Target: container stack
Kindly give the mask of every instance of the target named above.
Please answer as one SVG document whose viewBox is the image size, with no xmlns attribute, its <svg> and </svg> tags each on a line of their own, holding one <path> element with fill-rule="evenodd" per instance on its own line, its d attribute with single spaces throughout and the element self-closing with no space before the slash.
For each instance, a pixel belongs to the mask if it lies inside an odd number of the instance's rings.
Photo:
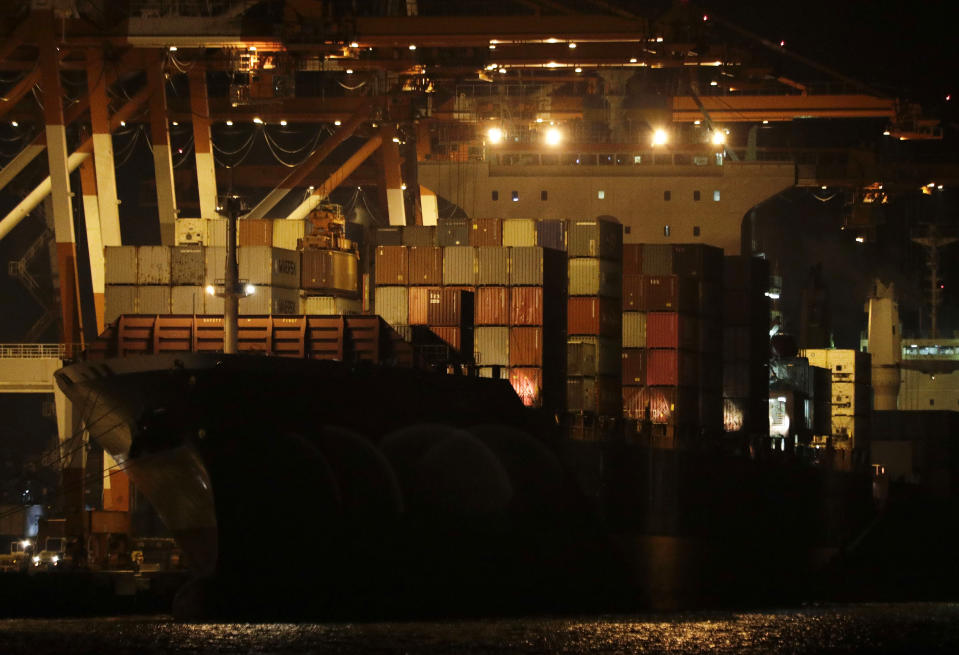
<svg viewBox="0 0 959 655">
<path fill-rule="evenodd" d="M 244 315 L 290 315 L 300 313 L 300 252 L 263 245 L 241 245 L 237 252 L 239 278 L 242 284 L 253 285 L 253 294 L 239 299 L 239 314 Z M 226 247 L 210 247 L 206 249 L 207 259 L 207 283 L 220 288 L 225 277 Z M 224 310 L 224 301 L 222 297 L 208 295 L 206 301 L 206 314 L 222 314 Z"/>
<path fill-rule="evenodd" d="M 511 300 L 509 284 L 509 249 L 503 247 L 503 221 L 497 218 L 482 218 L 471 221 L 468 233 L 470 246 L 449 246 L 446 251 L 448 260 L 462 262 L 455 267 L 468 277 L 468 262 L 473 261 L 473 277 L 476 285 L 476 300 L 474 358 L 481 376 L 510 379 L 510 318 Z"/>
<path fill-rule="evenodd" d="M 769 367 L 769 299 L 767 295 L 769 275 L 768 263 L 764 259 L 748 256 L 725 256 L 724 261 L 723 294 L 723 422 L 725 433 L 749 439 L 769 436 Z"/>
<path fill-rule="evenodd" d="M 171 248 L 166 246 L 118 246 L 105 248 L 105 322 L 111 322 L 121 314 L 129 313 L 168 314 L 171 310 Z"/>
<path fill-rule="evenodd" d="M 623 411 L 627 418 L 660 426 L 657 433 L 672 440 L 681 436 L 691 437 L 719 427 L 722 418 L 721 307 L 722 250 L 699 244 L 689 245 L 629 244 L 624 247 L 622 359 L 623 371 Z"/>
<path fill-rule="evenodd" d="M 569 221 L 567 234 L 569 290 L 567 313 L 567 410 L 572 414 L 587 417 L 618 417 L 622 415 L 621 370 L 622 306 L 622 226 L 616 220 L 597 220 Z"/>
</svg>

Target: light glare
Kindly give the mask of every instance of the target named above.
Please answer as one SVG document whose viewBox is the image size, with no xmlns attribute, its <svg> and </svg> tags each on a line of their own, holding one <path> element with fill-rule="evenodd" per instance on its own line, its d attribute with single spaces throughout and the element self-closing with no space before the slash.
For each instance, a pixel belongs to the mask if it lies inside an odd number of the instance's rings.
<svg viewBox="0 0 959 655">
<path fill-rule="evenodd" d="M 556 128 L 550 128 L 546 131 L 545 138 L 546 145 L 555 146 L 561 142 L 562 138 L 561 132 Z"/>
<path fill-rule="evenodd" d="M 653 134 L 652 141 L 653 145 L 665 145 L 668 141 L 668 135 L 665 129 L 661 128 L 656 128 Z"/>
<path fill-rule="evenodd" d="M 496 127 L 488 129 L 487 134 L 488 140 L 491 144 L 495 144 L 500 143 L 503 137 L 503 133 L 501 129 Z"/>
</svg>

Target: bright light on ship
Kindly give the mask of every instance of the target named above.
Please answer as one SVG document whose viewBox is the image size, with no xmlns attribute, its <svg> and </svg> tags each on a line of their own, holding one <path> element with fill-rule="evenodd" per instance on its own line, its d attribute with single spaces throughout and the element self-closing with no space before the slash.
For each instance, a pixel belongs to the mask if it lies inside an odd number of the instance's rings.
<svg viewBox="0 0 959 655">
<path fill-rule="evenodd" d="M 208 284 L 205 288 L 206 293 L 211 296 L 215 295 L 215 288 L 212 284 Z"/>
<path fill-rule="evenodd" d="M 245 288 L 244 289 L 247 296 L 251 296 L 255 294 L 255 289 L 254 285 L 250 284 L 246 284 Z"/>
<path fill-rule="evenodd" d="M 489 143 L 494 144 L 500 143 L 503 138 L 503 133 L 501 129 L 496 127 L 492 127 L 487 131 L 487 135 Z"/>
<path fill-rule="evenodd" d="M 652 145 L 665 145 L 668 141 L 668 135 L 666 131 L 662 128 L 656 128 L 653 134 L 652 141 Z"/>
<path fill-rule="evenodd" d="M 554 146 L 558 145 L 562 139 L 562 135 L 560 131 L 556 128 L 549 128 L 545 134 L 545 142 L 547 145 Z"/>
<path fill-rule="evenodd" d="M 726 135 L 720 130 L 713 130 L 711 137 L 712 144 L 716 145 L 720 145 L 724 144 L 726 139 Z"/>
</svg>

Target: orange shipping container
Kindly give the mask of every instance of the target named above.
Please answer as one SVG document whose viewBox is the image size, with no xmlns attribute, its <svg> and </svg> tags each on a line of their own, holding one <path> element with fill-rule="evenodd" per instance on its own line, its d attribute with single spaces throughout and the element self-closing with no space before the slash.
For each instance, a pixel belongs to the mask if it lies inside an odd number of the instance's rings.
<svg viewBox="0 0 959 655">
<path fill-rule="evenodd" d="M 635 275 L 644 273 L 642 264 L 643 260 L 643 244 L 624 244 L 622 251 L 622 266 L 624 275 Z"/>
<path fill-rule="evenodd" d="M 485 326 L 508 325 L 510 316 L 509 287 L 477 287 L 475 305 L 475 324 Z"/>
<path fill-rule="evenodd" d="M 654 349 L 646 351 L 646 383 L 652 386 L 696 386 L 699 382 L 699 360 L 695 353 L 683 350 L 669 349 Z"/>
<path fill-rule="evenodd" d="M 430 288 L 427 292 L 427 312 L 428 324 L 432 326 L 469 327 L 473 326 L 473 293 L 452 288 Z"/>
<path fill-rule="evenodd" d="M 443 251 L 442 247 L 422 246 L 414 246 L 409 248 L 409 284 L 430 286 L 442 284 L 443 264 Z"/>
<path fill-rule="evenodd" d="M 446 343 L 449 347 L 458 352 L 462 352 L 462 340 L 463 330 L 458 327 L 432 326 L 428 329 L 441 340 Z"/>
<path fill-rule="evenodd" d="M 569 297 L 568 302 L 568 335 L 608 336 L 612 337 L 621 336 L 622 314 L 619 299 L 591 296 Z"/>
<path fill-rule="evenodd" d="M 646 311 L 645 292 L 645 285 L 644 276 L 640 274 L 624 274 L 623 279 L 623 311 Z"/>
<path fill-rule="evenodd" d="M 523 326 L 540 326 L 544 324 L 543 298 L 543 287 L 512 287 L 510 291 L 510 325 Z"/>
<path fill-rule="evenodd" d="M 510 383 L 525 406 L 538 407 L 542 405 L 542 387 L 543 381 L 541 368 L 520 367 L 510 369 Z"/>
<path fill-rule="evenodd" d="M 273 221 L 268 219 L 244 219 L 238 221 L 238 242 L 239 246 L 273 246 Z"/>
<path fill-rule="evenodd" d="M 407 248 L 403 246 L 380 246 L 376 248 L 375 261 L 375 284 L 379 286 L 400 285 L 407 285 L 409 281 Z"/>
<path fill-rule="evenodd" d="M 429 305 L 429 296 L 430 292 L 435 290 L 428 287 L 409 287 L 409 325 L 428 325 Z"/>
<path fill-rule="evenodd" d="M 502 246 L 502 223 L 501 219 L 495 218 L 480 218 L 472 220 L 470 232 L 470 245 L 475 246 Z"/>
<path fill-rule="evenodd" d="M 512 327 L 510 331 L 509 362 L 510 366 L 542 366 L 543 360 L 542 328 L 536 327 Z"/>
</svg>

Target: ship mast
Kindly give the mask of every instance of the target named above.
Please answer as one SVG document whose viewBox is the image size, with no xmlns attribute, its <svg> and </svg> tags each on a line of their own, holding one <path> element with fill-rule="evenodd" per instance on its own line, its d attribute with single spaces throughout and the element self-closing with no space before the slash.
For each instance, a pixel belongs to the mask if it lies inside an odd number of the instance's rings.
<svg viewBox="0 0 959 655">
<path fill-rule="evenodd" d="M 930 337 L 934 339 L 938 338 L 937 321 L 938 307 L 941 303 L 941 294 L 939 274 L 939 249 L 955 242 L 959 239 L 941 235 L 936 224 L 928 224 L 925 236 L 913 237 L 912 241 L 924 246 L 927 251 L 927 265 L 930 277 L 930 308 L 931 330 Z"/>
<path fill-rule="evenodd" d="M 226 259 L 224 289 L 224 352 L 228 354 L 235 354 L 237 350 L 238 320 L 238 300 L 242 293 L 239 282 L 237 251 L 237 234 L 238 218 L 241 208 L 240 200 L 235 196 L 229 196 L 226 201 L 227 224 L 226 243 Z"/>
</svg>

